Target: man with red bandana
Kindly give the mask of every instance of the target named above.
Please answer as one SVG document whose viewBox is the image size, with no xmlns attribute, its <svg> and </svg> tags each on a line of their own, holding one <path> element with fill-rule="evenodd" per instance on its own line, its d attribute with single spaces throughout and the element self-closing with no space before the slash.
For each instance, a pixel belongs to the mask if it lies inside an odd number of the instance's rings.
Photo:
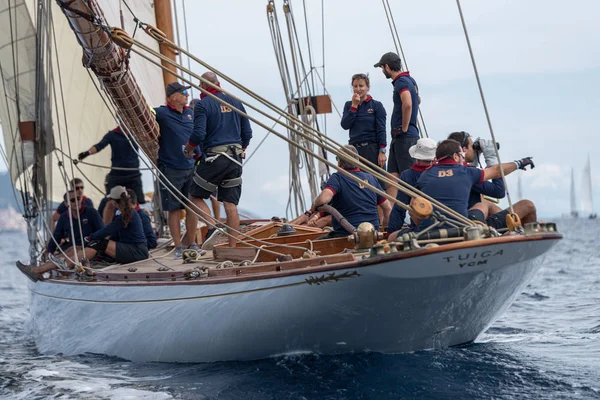
<svg viewBox="0 0 600 400">
<path fill-rule="evenodd" d="M 199 88 L 203 89 L 201 96 L 201 101 L 195 105 L 193 130 L 184 149 L 184 154 L 188 157 L 192 157 L 192 151 L 197 145 L 200 151 L 200 156 L 197 161 L 190 189 L 191 198 L 209 224 L 215 225 L 219 222 L 210 217 L 210 210 L 205 201 L 217 189 L 217 200 L 223 203 L 226 214 L 227 225 L 234 231 L 239 231 L 239 216 L 237 208 L 241 195 L 242 185 L 242 162 L 245 150 L 249 144 L 252 134 L 249 120 L 233 110 L 233 107 L 245 113 L 245 108 L 240 101 L 222 92 L 218 78 L 213 72 L 206 72 L 202 76 L 209 84 L 202 82 Z M 210 242 L 206 241 L 216 232 L 213 227 L 207 234 L 203 247 L 208 248 Z M 229 247 L 235 247 L 236 243 L 235 237 L 229 236 Z M 228 104 L 222 103 L 206 93 L 209 93 Z M 230 233 L 235 236 L 235 232 Z"/>
<path fill-rule="evenodd" d="M 393 95 L 394 108 L 391 117 L 391 134 L 392 138 L 388 162 L 388 171 L 397 178 L 405 170 L 410 169 L 415 160 L 409 155 L 408 151 L 411 146 L 415 145 L 419 137 L 419 131 L 417 125 L 417 118 L 420 101 L 418 86 L 408 71 L 401 72 L 401 59 L 397 54 L 390 52 L 383 55 L 379 62 L 373 66 L 381 69 L 386 78 L 391 79 L 394 88 Z M 389 195 L 395 197 L 397 189 L 391 186 L 386 189 Z"/>
<path fill-rule="evenodd" d="M 488 215 L 488 207 L 482 203 L 478 203 L 469 208 L 469 198 L 473 185 L 482 183 L 488 180 L 497 178 L 501 176 L 500 165 L 495 165 L 485 169 L 480 169 L 464 165 L 465 155 L 459 142 L 451 139 L 447 139 L 439 143 L 436 152 L 436 158 L 437 162 L 434 166 L 422 173 L 417 183 L 416 188 L 463 216 L 483 223 Z M 506 176 L 518 169 L 525 170 L 526 166 L 534 166 L 531 156 L 501 165 Z M 415 221 L 420 231 L 433 223 L 431 220 Z"/>
<path fill-rule="evenodd" d="M 437 143 L 435 140 L 428 138 L 420 138 L 416 144 L 409 149 L 410 156 L 416 160 L 411 168 L 402 172 L 399 179 L 414 187 L 417 183 L 422 173 L 426 170 L 431 167 L 435 158 Z M 388 240 L 394 241 L 403 227 L 406 215 L 405 209 L 395 204 L 392 209 L 389 219 L 387 230 L 390 234 Z M 410 204 L 410 197 L 402 191 L 398 191 L 396 199 L 405 204 Z M 412 219 L 409 227 L 412 231 L 416 227 Z"/>
<path fill-rule="evenodd" d="M 181 215 L 180 210 L 184 209 L 185 199 L 188 195 L 194 164 L 193 160 L 183 156 L 182 150 L 193 130 L 193 111 L 187 106 L 190 86 L 185 86 L 178 82 L 174 82 L 167 85 L 166 90 L 167 101 L 165 105 L 155 108 L 157 122 L 160 129 L 158 167 L 164 176 L 173 186 L 160 184 L 160 193 L 163 212 L 168 211 L 168 224 L 175 247 L 174 258 L 181 258 L 184 248 L 199 249 L 195 241 L 195 235 L 198 221 L 196 215 L 190 212 L 186 213 L 186 235 L 182 242 L 180 225 Z"/>
<path fill-rule="evenodd" d="M 336 172 L 331 175 L 324 189 L 314 201 L 309 213 L 313 213 L 322 205 L 329 204 L 334 208 L 356 229 L 361 222 L 370 222 L 378 231 L 380 225 L 377 207 L 381 205 L 384 219 L 382 224 L 386 225 L 391 209 L 390 203 L 387 199 L 343 174 Z M 338 166 L 358 178 L 381 190 L 379 183 L 372 175 L 362 171 L 353 162 L 338 158 Z M 334 217 L 332 221 L 333 231 L 318 239 L 323 239 L 347 236 L 349 234 Z M 351 156 L 354 160 L 359 161 L 358 152 L 353 145 L 344 145 L 343 150 Z"/>
</svg>

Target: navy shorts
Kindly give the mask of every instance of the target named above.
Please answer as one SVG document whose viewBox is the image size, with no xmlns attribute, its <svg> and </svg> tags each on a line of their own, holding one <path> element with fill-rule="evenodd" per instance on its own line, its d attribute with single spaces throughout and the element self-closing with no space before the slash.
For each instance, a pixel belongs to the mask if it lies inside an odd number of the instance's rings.
<svg viewBox="0 0 600 400">
<path fill-rule="evenodd" d="M 415 144 L 419 138 L 418 136 L 405 136 L 404 134 L 400 134 L 394 137 L 390 145 L 390 149 L 388 161 L 388 172 L 401 174 L 403 171 L 411 168 L 415 161 L 409 154 L 409 148 Z"/>
<path fill-rule="evenodd" d="M 106 177 L 106 189 L 108 194 L 112 188 L 119 185 L 131 190 L 136 194 L 137 198 L 139 204 L 145 204 L 145 196 L 143 191 L 143 187 L 140 172 L 132 175 L 113 175 L 109 173 Z"/>
<path fill-rule="evenodd" d="M 168 186 L 169 190 L 161 183 L 160 186 L 160 190 L 161 202 L 163 211 L 172 211 L 184 209 L 185 199 L 188 195 L 191 179 L 193 175 L 193 169 L 181 170 L 183 169 L 177 169 L 163 165 L 159 165 L 159 169 L 177 190 L 176 192 L 172 186 Z M 178 190 L 182 194 L 177 194 Z M 171 194 L 170 190 L 175 194 Z"/>
<path fill-rule="evenodd" d="M 364 157 L 372 163 L 378 166 L 379 146 L 377 143 L 355 143 L 351 145 L 353 145 L 357 150 L 360 156 Z M 385 182 L 378 180 L 383 190 L 385 190 L 386 186 Z"/>
<path fill-rule="evenodd" d="M 211 162 L 207 162 L 200 160 L 197 164 L 195 171 L 195 175 L 207 182 L 218 187 L 217 194 L 217 200 L 220 202 L 226 202 L 238 205 L 241 196 L 242 184 L 232 187 L 223 187 L 227 180 L 240 178 L 242 174 L 242 167 L 225 156 L 219 156 Z M 192 181 L 189 193 L 192 197 L 207 199 L 214 193 L 200 186 L 196 183 Z"/>
<path fill-rule="evenodd" d="M 147 259 L 149 256 L 148 248 L 146 243 L 132 243 L 116 242 L 116 250 L 115 259 L 117 263 L 125 264 Z"/>
<path fill-rule="evenodd" d="M 509 214 L 509 210 L 507 209 L 499 212 L 495 214 L 490 215 L 485 221 L 487 225 L 496 229 L 496 230 L 501 229 L 507 228 L 506 220 L 506 216 Z"/>
<path fill-rule="evenodd" d="M 471 220 L 479 221 L 480 222 L 485 223 L 485 219 L 484 214 L 481 210 L 476 210 L 469 210 L 468 213 L 468 218 Z"/>
</svg>

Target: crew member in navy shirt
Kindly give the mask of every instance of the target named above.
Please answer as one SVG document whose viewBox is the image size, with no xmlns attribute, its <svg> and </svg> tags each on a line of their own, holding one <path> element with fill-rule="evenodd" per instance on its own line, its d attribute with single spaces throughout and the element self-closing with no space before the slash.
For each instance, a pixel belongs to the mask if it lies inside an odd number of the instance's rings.
<svg viewBox="0 0 600 400">
<path fill-rule="evenodd" d="M 119 126 L 105 134 L 101 141 L 78 155 L 78 159 L 81 161 L 88 157 L 101 151 L 105 148 L 110 145 L 111 151 L 111 171 L 107 174 L 105 183 L 106 193 L 110 192 L 113 187 L 119 185 L 124 186 L 135 191 L 141 203 L 145 202 L 141 177 L 141 173 L 139 170 L 138 145 L 131 138 L 128 134 L 123 131 Z"/>
<path fill-rule="evenodd" d="M 411 168 L 415 160 L 408 153 L 409 148 L 415 144 L 419 137 L 419 131 L 417 125 L 418 108 L 420 103 L 420 97 L 417 83 L 410 75 L 408 71 L 401 72 L 401 59 L 397 54 L 390 52 L 383 55 L 378 63 L 373 66 L 381 69 L 385 77 L 392 80 L 393 88 L 393 102 L 394 106 L 391 118 L 391 134 L 392 138 L 388 163 L 388 171 L 397 178 L 405 170 Z M 386 192 L 395 198 L 397 189 L 391 185 Z"/>
<path fill-rule="evenodd" d="M 110 191 L 109 198 L 117 203 L 117 210 L 114 218 L 111 223 L 106 226 L 102 229 L 91 234 L 87 239 L 86 257 L 89 259 L 95 256 L 97 252 L 101 252 L 113 258 L 119 263 L 130 263 L 148 258 L 149 256 L 146 237 L 144 233 L 142 221 L 140 217 L 132 205 L 131 200 L 125 188 L 121 186 L 116 186 Z M 89 250 L 92 254 L 87 254 Z"/>
<path fill-rule="evenodd" d="M 158 165 L 159 169 L 175 188 L 168 186 L 160 185 L 160 193 L 163 211 L 168 211 L 168 224 L 175 247 L 174 256 L 180 259 L 186 246 L 194 249 L 199 248 L 195 242 L 195 236 L 198 220 L 195 214 L 191 212 L 186 212 L 186 235 L 182 241 L 180 240 L 181 234 L 180 223 L 181 215 L 180 210 L 184 208 L 194 170 L 194 159 L 186 158 L 182 153 L 182 149 L 186 144 L 192 132 L 194 123 L 193 110 L 187 106 L 190 86 L 185 86 L 178 82 L 173 82 L 166 86 L 167 104 L 154 109 L 160 130 Z M 176 194 L 175 189 L 182 194 Z"/>
<path fill-rule="evenodd" d="M 488 215 L 488 207 L 481 203 L 477 203 L 469 209 L 469 197 L 473 185 L 482 183 L 487 180 L 501 177 L 500 165 L 493 166 L 484 170 L 464 165 L 465 155 L 459 142 L 451 139 L 447 139 L 439 143 L 436 152 L 437 164 L 422 173 L 417 183 L 416 188 L 463 216 L 483 223 Z M 533 166 L 533 160 L 530 157 L 501 165 L 506 176 L 518 168 L 523 169 L 528 165 Z M 421 230 L 433 223 L 430 219 L 422 221 L 414 221 L 418 226 L 417 230 Z"/>
<path fill-rule="evenodd" d="M 53 237 L 49 240 L 47 248 L 48 253 L 55 253 L 59 245 L 63 251 L 71 247 L 74 239 L 75 246 L 82 246 L 82 235 L 85 237 L 105 226 L 99 214 L 93 207 L 89 207 L 83 204 L 77 197 L 76 191 L 70 191 L 64 194 L 64 201 L 70 203 L 71 208 L 62 214 L 59 218 L 53 233 Z M 80 206 L 77 210 L 77 202 Z M 61 244 L 64 239 L 65 243 Z"/>
<path fill-rule="evenodd" d="M 402 172 L 399 179 L 414 187 L 417 183 L 422 173 L 426 170 L 430 168 L 434 161 L 437 147 L 437 142 L 429 138 L 420 138 L 416 144 L 409 149 L 410 156 L 416 160 L 411 168 Z M 408 228 L 403 229 L 406 214 L 406 210 L 398 205 L 394 203 L 389 219 L 387 230 L 390 234 L 388 238 L 389 241 L 394 241 L 399 235 L 415 229 L 416 227 L 415 223 L 411 220 Z M 410 196 L 399 190 L 397 193 L 396 199 L 404 204 L 409 205 L 411 200 Z"/>
<path fill-rule="evenodd" d="M 242 184 L 242 161 L 245 156 L 244 152 L 252 137 L 252 130 L 248 119 L 234 111 L 231 107 L 221 103 L 205 93 L 208 92 L 245 113 L 245 109 L 242 103 L 219 90 L 220 84 L 216 75 L 212 72 L 206 72 L 201 77 L 215 86 L 202 82 L 200 86 L 204 90 L 201 95 L 201 101 L 196 104 L 194 112 L 194 128 L 184 151 L 187 157 L 192 157 L 192 149 L 199 146 L 201 157 L 198 161 L 190 191 L 190 195 L 194 203 L 201 211 L 200 215 L 204 215 L 209 224 L 216 225 L 217 221 L 210 216 L 210 210 L 205 201 L 218 187 L 217 196 L 218 201 L 223 203 L 226 214 L 227 225 L 232 228 L 231 234 L 235 236 L 235 231 L 239 231 L 239 216 L 237 208 L 241 194 Z M 229 247 L 236 247 L 236 238 L 229 236 Z M 207 239 L 214 230 L 207 235 Z M 203 247 L 207 245 L 206 240 Z"/>
<path fill-rule="evenodd" d="M 499 199 L 505 197 L 506 192 L 503 179 L 500 177 L 472 187 L 469 199 L 469 207 L 472 207 L 475 203 L 481 202 L 488 207 L 488 216 L 486 219 L 486 224 L 497 229 L 502 229 L 507 227 L 506 220 L 506 215 L 510 214 L 510 209 L 502 209 L 492 202 L 481 198 L 485 196 Z M 463 131 L 451 133 L 448 138 L 459 142 L 465 155 L 465 162 L 469 165 L 476 165 L 479 160 L 479 152 L 474 149 L 473 140 L 470 134 Z M 522 199 L 513 204 L 513 212 L 518 215 L 523 224 L 537 221 L 537 215 L 536 208 L 532 200 Z M 492 140 L 477 139 L 481 151 L 485 159 L 486 167 L 490 167 L 497 164 L 496 147 Z"/>
<path fill-rule="evenodd" d="M 378 231 L 380 225 L 377 207 L 381 206 L 384 213 L 383 223 L 385 226 L 392 207 L 387 199 L 361 184 L 341 173 L 337 172 L 331 175 L 324 189 L 314 201 L 309 212 L 313 213 L 322 205 L 329 204 L 339 212 L 356 229 L 361 222 L 370 222 Z M 351 161 L 338 158 L 338 167 L 345 170 L 359 179 L 368 183 L 374 187 L 381 190 L 379 183 L 372 175 L 362 171 Z M 334 217 L 332 221 L 333 231 L 318 239 L 325 239 L 350 235 Z M 358 152 L 353 145 L 345 145 L 342 149 L 358 162 Z"/>
<path fill-rule="evenodd" d="M 138 202 L 137 195 L 131 189 L 127 189 L 127 192 L 130 198 L 132 206 L 138 214 L 141 220 L 143 227 L 144 234 L 146 238 L 146 243 L 149 250 L 157 247 L 157 240 L 155 232 L 152 226 L 149 214 L 145 210 L 140 207 Z"/>
<path fill-rule="evenodd" d="M 84 186 L 83 181 L 79 178 L 74 178 L 70 183 L 71 186 L 70 190 L 74 190 L 77 195 L 77 200 L 87 207 L 92 208 L 94 207 L 92 199 L 86 197 L 83 192 L 84 190 Z M 52 217 L 53 222 L 58 221 L 59 217 L 68 210 L 68 206 L 65 201 L 60 204 L 59 205 Z"/>
<path fill-rule="evenodd" d="M 387 143 L 386 138 L 386 112 L 383 106 L 380 102 L 373 99 L 368 93 L 370 88 L 370 84 L 368 76 L 364 74 L 354 74 L 351 82 L 354 94 L 351 101 L 346 101 L 341 121 L 341 127 L 346 130 L 349 130 L 349 144 L 354 146 L 360 155 L 381 168 L 385 168 Z M 381 188 L 386 187 L 384 182 L 380 181 Z"/>
</svg>

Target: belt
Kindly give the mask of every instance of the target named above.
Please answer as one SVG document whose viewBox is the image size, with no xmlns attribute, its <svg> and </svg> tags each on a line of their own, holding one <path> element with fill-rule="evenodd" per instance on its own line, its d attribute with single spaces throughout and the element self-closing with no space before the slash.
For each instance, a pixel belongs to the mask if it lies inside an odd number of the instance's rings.
<svg viewBox="0 0 600 400">
<path fill-rule="evenodd" d="M 353 143 L 352 145 L 357 148 L 360 147 L 364 147 L 373 144 L 377 144 L 374 142 L 361 142 L 359 143 Z"/>
</svg>

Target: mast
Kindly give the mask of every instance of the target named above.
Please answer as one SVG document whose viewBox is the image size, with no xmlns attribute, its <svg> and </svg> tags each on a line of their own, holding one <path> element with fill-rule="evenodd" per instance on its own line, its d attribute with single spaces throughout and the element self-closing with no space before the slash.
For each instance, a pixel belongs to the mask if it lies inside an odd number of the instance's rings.
<svg viewBox="0 0 600 400">
<path fill-rule="evenodd" d="M 77 0 L 71 1 L 57 0 L 84 51 L 83 58 L 83 66 L 92 70 L 115 105 L 120 123 L 126 127 L 128 132 L 134 135 L 145 153 L 154 163 L 158 157 L 158 146 L 159 128 L 152 110 L 146 101 L 128 66 L 128 62 L 125 52 L 113 42 L 111 36 L 103 27 L 109 26 L 96 0 Z"/>
<path fill-rule="evenodd" d="M 171 0 L 154 0 L 155 16 L 157 27 L 159 30 L 163 32 L 170 41 L 175 42 L 174 38 Z M 169 58 L 174 62 L 176 62 L 176 54 L 174 50 L 161 42 L 159 45 L 160 53 L 164 56 Z M 163 79 L 165 88 L 170 83 L 177 81 L 177 78 L 172 74 L 165 70 L 163 70 Z M 163 60 L 161 62 L 162 66 L 167 68 L 176 75 L 178 73 L 177 68 L 173 65 Z"/>
</svg>

